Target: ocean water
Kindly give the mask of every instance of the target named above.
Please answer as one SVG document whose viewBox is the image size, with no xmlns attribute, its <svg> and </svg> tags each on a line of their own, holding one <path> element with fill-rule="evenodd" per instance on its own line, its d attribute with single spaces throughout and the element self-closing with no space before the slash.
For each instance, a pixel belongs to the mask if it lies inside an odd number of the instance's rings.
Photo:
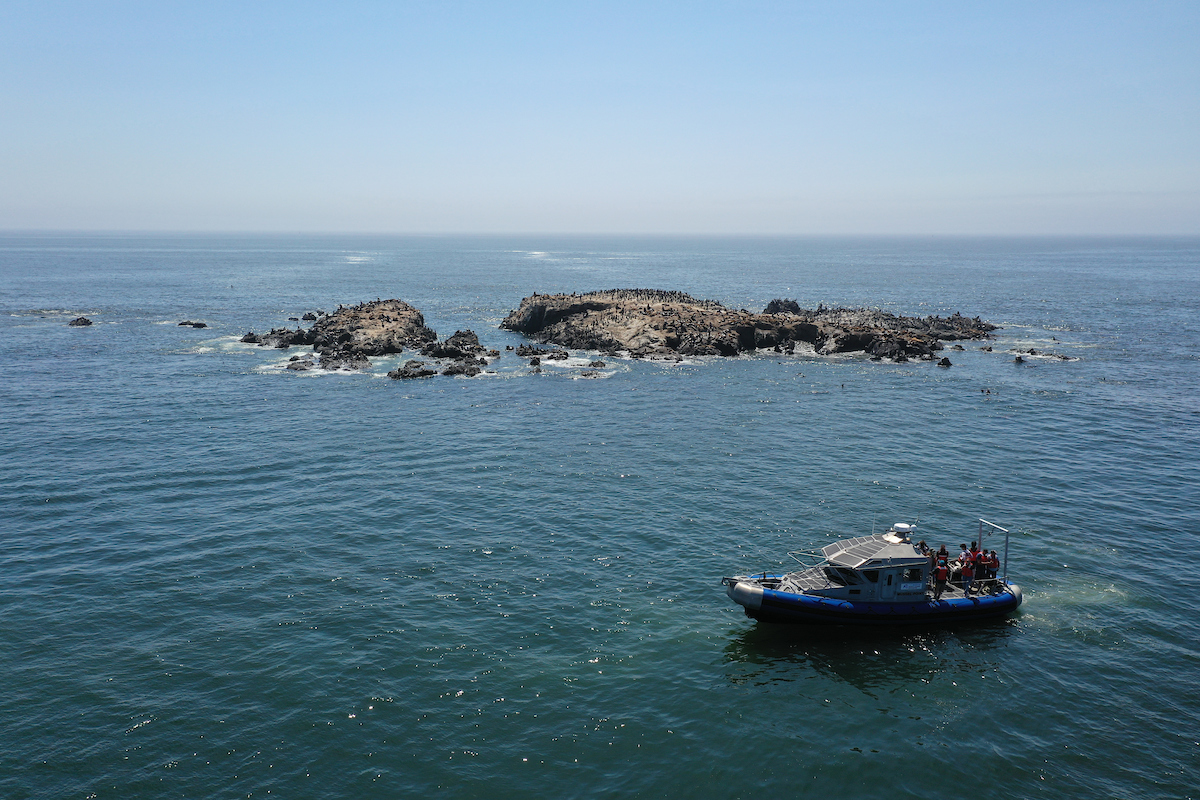
<svg viewBox="0 0 1200 800">
<path fill-rule="evenodd" d="M 1200 400 L 1200 239 L 702 239 L 39 235 L 0 235 L 0 532 L 0 795 L 6 798 L 711 797 L 1196 797 L 1200 792 Z M 496 326 L 524 295 L 620 287 L 675 289 L 757 311 L 775 297 L 920 315 L 960 312 L 1002 325 L 989 351 L 947 351 L 954 365 L 872 363 L 859 356 L 759 355 L 664 364 L 608 358 L 598 378 L 582 378 L 590 353 L 535 375 L 509 351 L 480 378 L 386 379 L 399 358 L 377 359 L 371 374 L 288 373 L 285 352 L 240 344 L 239 336 L 343 303 L 397 296 L 420 308 L 441 337 L 468 327 L 498 350 L 525 340 Z M 787 552 L 907 520 L 933 545 L 970 541 L 980 516 L 1012 530 L 1011 574 L 1027 602 L 1011 619 L 980 626 L 894 633 L 801 630 L 753 623 L 723 595 L 721 576 L 785 566 Z M 1066 355 L 1014 361 L 1014 349 Z M 65 326 L 85 314 L 92 328 Z"/>
</svg>

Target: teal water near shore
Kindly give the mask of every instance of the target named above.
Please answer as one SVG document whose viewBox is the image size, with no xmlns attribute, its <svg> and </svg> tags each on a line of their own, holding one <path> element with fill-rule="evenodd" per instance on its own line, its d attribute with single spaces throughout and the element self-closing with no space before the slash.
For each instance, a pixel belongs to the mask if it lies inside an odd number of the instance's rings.
<svg viewBox="0 0 1200 800">
<path fill-rule="evenodd" d="M 1195 797 L 1200 783 L 1200 398 L 1200 239 L 703 239 L 5 235 L 0 236 L 0 451 L 4 480 L 0 572 L 0 795 L 9 798 L 266 797 L 749 797 L 753 795 L 948 798 L 993 791 L 1016 797 Z M 533 373 L 505 347 L 526 341 L 496 327 L 524 295 L 621 287 L 669 288 L 757 311 L 775 297 L 920 315 L 960 312 L 1004 326 L 993 341 L 946 353 L 955 365 L 873 363 L 861 357 L 773 354 L 660 363 L 606 358 L 598 377 L 581 378 L 594 353 Z M 1026 604 L 1009 620 L 976 627 L 893 633 L 799 630 L 753 623 L 722 594 L 721 576 L 784 566 L 787 553 L 907 520 L 932 544 L 969 542 L 981 516 L 1013 530 L 1010 577 L 1025 589 Z M 291 354 L 238 342 L 304 312 L 396 296 L 420 308 L 441 337 L 468 327 L 504 354 L 488 376 L 393 382 L 384 375 L 406 356 L 376 360 L 371 374 L 289 373 Z M 1067 355 L 1013 362 L 1016 349 Z M 65 326 L 85 314 L 93 327 Z"/>
</svg>

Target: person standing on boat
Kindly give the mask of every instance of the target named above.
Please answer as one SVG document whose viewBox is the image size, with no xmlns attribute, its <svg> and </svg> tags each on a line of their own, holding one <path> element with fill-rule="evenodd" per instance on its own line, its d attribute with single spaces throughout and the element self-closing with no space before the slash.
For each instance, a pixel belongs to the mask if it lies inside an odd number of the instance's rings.
<svg viewBox="0 0 1200 800">
<path fill-rule="evenodd" d="M 939 600 L 945 589 L 950 573 L 946 560 L 939 560 L 934 570 L 934 577 L 935 581 L 934 590 L 934 601 Z"/>
<path fill-rule="evenodd" d="M 980 549 L 975 553 L 974 562 L 974 572 L 980 582 L 980 592 L 984 587 L 984 582 L 990 577 L 988 566 L 989 561 L 987 549 Z"/>
<path fill-rule="evenodd" d="M 990 551 L 990 555 L 988 563 L 988 573 L 990 579 L 995 580 L 998 575 L 1000 565 L 1000 561 L 997 553 L 994 549 Z"/>
<path fill-rule="evenodd" d="M 974 564 L 973 560 L 969 558 L 963 563 L 960 574 L 962 579 L 964 596 L 969 596 L 974 578 Z"/>
</svg>

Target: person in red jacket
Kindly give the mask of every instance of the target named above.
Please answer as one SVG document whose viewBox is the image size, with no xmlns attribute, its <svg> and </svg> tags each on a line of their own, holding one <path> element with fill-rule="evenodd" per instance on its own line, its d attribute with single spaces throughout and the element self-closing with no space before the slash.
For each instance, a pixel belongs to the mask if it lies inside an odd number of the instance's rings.
<svg viewBox="0 0 1200 800">
<path fill-rule="evenodd" d="M 969 596 L 974 578 L 974 562 L 971 558 L 963 563 L 960 575 L 962 580 L 964 596 Z"/>
<path fill-rule="evenodd" d="M 974 569 L 975 575 L 980 583 L 979 590 L 982 591 L 985 585 L 983 582 L 990 578 L 988 567 L 989 559 L 987 550 L 981 549 L 975 553 L 974 562 Z"/>
<path fill-rule="evenodd" d="M 943 560 L 940 560 L 934 570 L 934 577 L 935 581 L 934 592 L 934 599 L 939 600 L 945 589 L 950 573 L 947 563 Z"/>
</svg>

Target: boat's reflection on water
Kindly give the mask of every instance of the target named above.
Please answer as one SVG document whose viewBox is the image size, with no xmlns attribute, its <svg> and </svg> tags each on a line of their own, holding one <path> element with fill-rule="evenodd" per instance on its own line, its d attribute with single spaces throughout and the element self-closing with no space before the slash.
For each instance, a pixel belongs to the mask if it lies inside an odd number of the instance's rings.
<svg viewBox="0 0 1200 800">
<path fill-rule="evenodd" d="M 872 694 L 918 681 L 928 680 L 941 673 L 974 672 L 993 664 L 1008 641 L 1017 630 L 1018 622 L 1012 619 L 999 619 L 967 625 L 919 630 L 797 626 L 759 623 L 734 635 L 724 651 L 729 667 L 729 679 L 736 683 L 761 684 L 803 680 L 816 674 L 831 677 Z"/>
</svg>

